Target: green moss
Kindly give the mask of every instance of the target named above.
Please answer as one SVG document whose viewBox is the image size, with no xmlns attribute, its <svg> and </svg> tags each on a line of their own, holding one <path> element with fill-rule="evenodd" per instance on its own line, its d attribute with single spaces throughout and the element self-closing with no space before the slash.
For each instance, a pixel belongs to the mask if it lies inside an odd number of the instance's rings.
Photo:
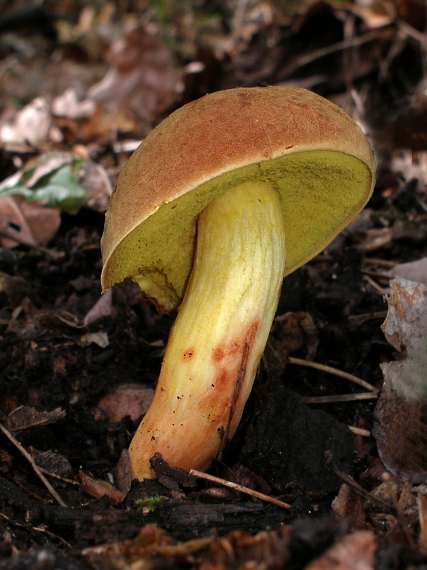
<svg viewBox="0 0 427 570">
<path fill-rule="evenodd" d="M 159 495 L 153 496 L 135 500 L 135 506 L 138 512 L 144 515 L 155 511 L 160 505 L 165 498 Z"/>
</svg>

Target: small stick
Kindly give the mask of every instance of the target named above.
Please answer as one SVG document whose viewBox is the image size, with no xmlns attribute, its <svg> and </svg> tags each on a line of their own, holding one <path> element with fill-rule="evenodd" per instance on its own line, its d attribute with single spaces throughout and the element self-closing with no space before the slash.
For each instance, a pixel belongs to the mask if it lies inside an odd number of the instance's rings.
<svg viewBox="0 0 427 570">
<path fill-rule="evenodd" d="M 384 295 L 385 294 L 385 290 L 379 285 L 370 277 L 368 275 L 364 274 L 363 277 L 363 279 L 369 283 L 374 289 L 382 295 Z"/>
<path fill-rule="evenodd" d="M 353 375 L 339 370 L 329 366 L 297 358 L 292 357 L 288 357 L 287 361 L 292 364 L 314 368 L 340 377 L 351 381 L 361 386 L 375 394 L 378 394 L 378 390 L 373 386 L 361 379 Z"/>
<path fill-rule="evenodd" d="M 375 399 L 379 396 L 371 392 L 364 392 L 366 393 L 336 395 L 326 396 L 302 397 L 300 399 L 301 402 L 311 404 L 320 404 L 329 403 L 346 402 L 362 400 Z"/>
<path fill-rule="evenodd" d="M 67 506 L 49 482 L 44 476 L 36 464 L 33 458 L 20 443 L 7 429 L 1 422 L 0 424 L 0 429 L 6 436 L 24 456 L 30 463 L 33 469 L 44 484 L 51 494 L 62 507 L 66 507 Z"/>
<path fill-rule="evenodd" d="M 377 265 L 386 267 L 393 268 L 399 263 L 395 261 L 391 261 L 375 258 L 370 258 L 368 257 L 364 259 L 364 263 L 372 265 Z"/>
<path fill-rule="evenodd" d="M 233 482 L 210 475 L 193 469 L 189 470 L 190 475 L 216 483 L 233 489 L 240 492 L 245 493 L 249 495 L 267 502 L 269 502 L 286 509 L 292 509 L 291 505 L 269 496 Z"/>
<path fill-rule="evenodd" d="M 58 535 L 55 534 L 42 527 L 35 527 L 31 525 L 19 523 L 11 519 L 5 514 L 0 512 L 0 518 L 6 521 L 13 526 L 41 533 L 51 538 L 58 540 L 68 548 L 70 549 L 73 547 L 67 541 Z"/>
<path fill-rule="evenodd" d="M 326 462 L 335 474 L 339 477 L 347 484 L 356 492 L 366 499 L 370 501 L 374 504 L 386 510 L 384 512 L 395 512 L 396 508 L 387 503 L 381 499 L 377 498 L 367 491 L 349 475 L 342 471 L 336 466 L 331 457 L 325 456 Z"/>
<path fill-rule="evenodd" d="M 368 430 L 367 430 L 353 426 L 348 426 L 351 431 L 356 435 L 359 435 L 363 437 L 369 437 L 371 436 L 371 432 Z"/>
</svg>

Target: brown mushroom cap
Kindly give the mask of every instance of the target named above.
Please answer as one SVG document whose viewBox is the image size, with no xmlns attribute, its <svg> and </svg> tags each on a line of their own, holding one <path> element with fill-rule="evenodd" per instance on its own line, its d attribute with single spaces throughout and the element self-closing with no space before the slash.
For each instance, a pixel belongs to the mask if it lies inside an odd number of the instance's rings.
<svg viewBox="0 0 427 570">
<path fill-rule="evenodd" d="M 302 265 L 323 249 L 365 204 L 371 195 L 374 183 L 375 160 L 370 146 L 358 125 L 338 107 L 322 97 L 303 89 L 287 87 L 255 88 L 239 88 L 213 93 L 184 106 L 173 113 L 150 133 L 130 159 L 121 174 L 109 205 L 101 245 L 104 263 L 101 281 L 104 290 L 128 277 L 136 280 L 159 305 L 168 310 L 176 308 L 183 296 L 191 269 L 195 243 L 197 216 L 208 202 L 231 187 L 248 179 L 266 180 L 278 190 L 286 228 L 286 257 L 285 275 Z"/>
</svg>

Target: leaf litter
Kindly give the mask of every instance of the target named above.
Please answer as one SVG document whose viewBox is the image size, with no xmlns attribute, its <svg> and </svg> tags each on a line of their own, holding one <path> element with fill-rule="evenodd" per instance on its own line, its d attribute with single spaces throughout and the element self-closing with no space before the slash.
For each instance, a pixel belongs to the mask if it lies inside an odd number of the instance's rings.
<svg viewBox="0 0 427 570">
<path fill-rule="evenodd" d="M 61 2 L 35 8 L 32 15 L 45 21 L 46 27 L 21 26 L 20 16 L 8 20 L 9 40 L 1 46 L 0 126 L 2 177 L 0 308 L 0 404 L 3 422 L 20 408 L 25 428 L 14 433 L 32 460 L 41 463 L 67 507 L 59 507 L 7 438 L 0 438 L 0 569 L 45 562 L 67 568 L 192 567 L 196 568 L 297 567 L 374 567 L 375 559 L 386 567 L 425 563 L 425 511 L 423 343 L 425 318 L 412 312 L 416 290 L 421 298 L 427 239 L 425 96 L 423 73 L 426 16 L 414 1 L 393 4 L 294 2 L 287 5 L 249 1 L 169 5 L 165 12 L 156 3 L 124 8 Z M 157 461 L 158 479 L 130 487 L 125 450 L 155 384 L 171 321 L 147 306 L 137 287 L 125 282 L 101 298 L 99 285 L 102 215 L 119 171 L 138 143 L 173 108 L 213 90 L 266 83 L 308 86 L 336 102 L 363 125 L 372 142 L 380 166 L 376 191 L 368 208 L 328 249 L 285 281 L 268 349 L 238 434 L 212 471 L 216 476 L 292 503 L 291 513 L 200 482 L 189 488 L 182 474 Z M 319 369 L 285 364 L 290 352 L 300 361 L 318 362 L 358 377 L 381 391 L 379 402 L 342 398 L 355 388 Z M 389 345 L 381 330 L 387 293 L 406 309 L 387 335 L 398 343 Z M 142 515 L 134 504 L 161 496 L 156 508 Z M 395 276 L 418 281 L 418 285 L 402 285 L 397 296 Z M 402 400 L 402 393 L 418 394 L 410 401 Z M 124 498 L 115 487 L 130 489 Z"/>
</svg>

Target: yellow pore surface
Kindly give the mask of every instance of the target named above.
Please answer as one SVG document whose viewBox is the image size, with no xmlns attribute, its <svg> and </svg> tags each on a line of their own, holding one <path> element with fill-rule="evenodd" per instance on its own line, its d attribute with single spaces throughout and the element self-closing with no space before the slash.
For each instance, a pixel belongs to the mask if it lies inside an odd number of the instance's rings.
<svg viewBox="0 0 427 570">
<path fill-rule="evenodd" d="M 161 206 L 123 239 L 115 249 L 109 260 L 108 275 L 108 285 L 119 282 L 128 277 L 137 282 L 143 291 L 165 310 L 173 310 L 178 307 L 183 297 L 191 271 L 194 253 L 197 219 L 199 214 L 212 199 L 247 180 L 264 181 L 277 191 L 283 216 L 286 235 L 286 261 L 284 275 L 289 274 L 324 249 L 329 242 L 348 224 L 369 198 L 373 175 L 366 163 L 350 154 L 329 150 L 314 150 L 294 153 L 244 166 L 222 174 L 190 190 L 180 197 Z"/>
</svg>

